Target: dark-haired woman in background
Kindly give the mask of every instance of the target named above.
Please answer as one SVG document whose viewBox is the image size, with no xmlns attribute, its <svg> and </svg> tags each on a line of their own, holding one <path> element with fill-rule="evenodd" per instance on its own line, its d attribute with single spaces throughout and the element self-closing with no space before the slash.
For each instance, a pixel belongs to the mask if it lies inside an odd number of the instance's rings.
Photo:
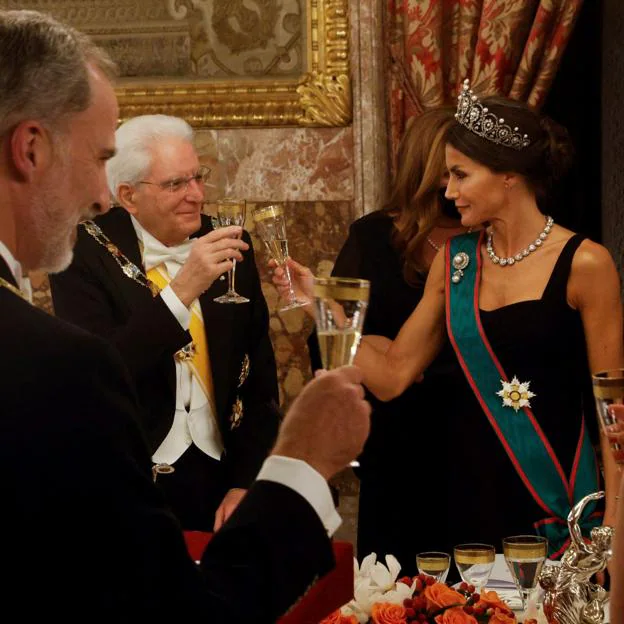
<svg viewBox="0 0 624 624">
<path fill-rule="evenodd" d="M 371 283 L 370 299 L 364 326 L 364 333 L 381 335 L 392 340 L 422 297 L 427 271 L 437 252 L 449 237 L 465 232 L 453 203 L 443 197 L 447 180 L 444 149 L 444 136 L 453 120 L 454 108 L 445 107 L 429 110 L 409 121 L 397 155 L 398 166 L 390 197 L 383 208 L 358 219 L 350 226 L 349 235 L 336 260 L 332 275 L 368 279 Z M 357 551 L 360 559 L 374 551 L 381 560 L 387 553 L 396 556 L 404 574 L 416 574 L 416 553 L 446 547 L 447 539 L 436 513 L 421 509 L 415 517 L 411 511 L 420 497 L 434 508 L 442 504 L 447 495 L 439 482 L 441 448 L 445 443 L 444 429 L 429 416 L 440 407 L 435 381 L 454 365 L 452 353 L 449 349 L 438 357 L 422 383 L 412 385 L 393 401 L 385 403 L 368 394 L 373 407 L 371 432 L 361 458 L 357 472 L 360 482 L 357 537 Z M 314 332 L 308 341 L 313 370 L 321 367 L 317 338 Z"/>
<path fill-rule="evenodd" d="M 422 375 L 449 339 L 461 368 L 447 374 L 434 411 L 413 413 L 415 419 L 444 427 L 447 433 L 442 450 L 456 476 L 450 487 L 442 480 L 441 486 L 447 489 L 444 504 L 432 506 L 418 496 L 420 480 L 410 486 L 421 509 L 410 530 L 420 531 L 420 517 L 434 515 L 454 542 L 486 542 L 500 548 L 503 537 L 536 532 L 549 538 L 550 556 L 556 559 L 567 545 L 566 514 L 581 497 L 602 487 L 589 431 L 596 431 L 594 417 L 583 408 L 591 404 L 589 372 L 624 366 L 619 276 L 607 249 L 554 223 L 539 210 L 538 202 L 568 167 L 571 150 L 565 130 L 520 103 L 502 98 L 477 99 L 466 83 L 459 97 L 456 118 L 446 136 L 446 162 L 450 175 L 446 196 L 454 201 L 464 227 L 488 226 L 486 230 L 452 238 L 433 261 L 420 302 L 393 342 L 378 336 L 364 337 L 355 361 L 363 369 L 366 387 L 384 402 L 398 396 Z M 605 437 L 600 435 L 607 500 L 603 523 L 613 525 L 619 477 Z M 418 461 L 418 439 L 414 439 L 413 474 L 436 481 L 435 466 L 426 474 Z M 588 505 L 581 526 L 586 533 L 603 515 Z M 301 279 L 300 286 L 309 293 L 309 283 Z"/>
</svg>

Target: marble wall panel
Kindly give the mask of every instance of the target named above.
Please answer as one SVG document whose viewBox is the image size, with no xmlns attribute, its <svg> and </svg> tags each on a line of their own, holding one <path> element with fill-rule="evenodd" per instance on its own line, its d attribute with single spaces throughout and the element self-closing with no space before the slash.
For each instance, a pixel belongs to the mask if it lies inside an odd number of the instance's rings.
<svg viewBox="0 0 624 624">
<path fill-rule="evenodd" d="M 196 143 L 203 162 L 213 168 L 209 191 L 210 200 L 225 196 L 244 197 L 252 201 L 352 201 L 354 193 L 353 133 L 351 127 L 343 128 L 286 129 L 282 128 L 264 129 L 200 130 L 197 134 Z"/>
</svg>

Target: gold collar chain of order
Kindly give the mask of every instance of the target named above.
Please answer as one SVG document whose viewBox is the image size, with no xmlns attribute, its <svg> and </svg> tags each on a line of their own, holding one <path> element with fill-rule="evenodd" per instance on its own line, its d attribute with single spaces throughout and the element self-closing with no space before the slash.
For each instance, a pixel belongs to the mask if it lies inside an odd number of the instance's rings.
<svg viewBox="0 0 624 624">
<path fill-rule="evenodd" d="M 148 278 L 147 275 L 125 256 L 121 251 L 104 233 L 99 226 L 92 221 L 85 221 L 82 224 L 87 232 L 112 255 L 124 274 L 129 278 L 143 286 L 149 289 L 153 297 L 157 297 L 161 290 L 158 285 Z M 194 343 L 191 342 L 174 354 L 175 359 L 180 362 L 191 360 L 194 358 L 196 350 Z"/>
<path fill-rule="evenodd" d="M 8 281 L 1 277 L 0 278 L 0 287 L 3 287 L 11 292 L 16 295 L 28 302 L 28 299 L 24 293 L 18 288 Z"/>
<path fill-rule="evenodd" d="M 112 255 L 124 274 L 131 279 L 143 286 L 149 289 L 155 298 L 160 292 L 160 288 L 152 281 L 133 263 L 124 255 L 121 251 L 104 233 L 99 226 L 92 221 L 85 221 L 82 224 L 87 232 Z"/>
</svg>

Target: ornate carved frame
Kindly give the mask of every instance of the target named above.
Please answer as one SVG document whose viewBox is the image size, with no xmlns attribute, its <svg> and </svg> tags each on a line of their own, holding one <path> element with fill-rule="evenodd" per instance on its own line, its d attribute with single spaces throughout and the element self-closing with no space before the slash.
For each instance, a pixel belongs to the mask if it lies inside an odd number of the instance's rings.
<svg viewBox="0 0 624 624">
<path fill-rule="evenodd" d="M 140 114 L 162 113 L 184 117 L 192 126 L 213 127 L 269 126 L 347 126 L 352 120 L 352 99 L 349 60 L 348 0 L 306 0 L 307 4 L 307 72 L 295 79 L 274 79 L 211 81 L 201 80 L 186 84 L 170 82 L 147 83 L 123 82 L 117 89 L 121 121 Z"/>
</svg>

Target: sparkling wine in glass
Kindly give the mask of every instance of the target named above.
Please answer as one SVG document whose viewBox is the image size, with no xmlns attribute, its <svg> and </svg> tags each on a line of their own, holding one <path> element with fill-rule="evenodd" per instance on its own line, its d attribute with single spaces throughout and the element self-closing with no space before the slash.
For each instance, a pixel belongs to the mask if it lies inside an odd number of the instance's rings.
<svg viewBox="0 0 624 624">
<path fill-rule="evenodd" d="M 217 220 L 220 228 L 235 225 L 243 227 L 246 215 L 246 204 L 245 200 L 233 199 L 223 199 L 217 201 Z M 232 269 L 228 272 L 228 289 L 226 293 L 214 299 L 215 302 L 222 303 L 230 303 L 235 304 L 248 303 L 249 299 L 238 294 L 235 289 L 235 280 L 236 260 L 232 259 L 233 265 Z"/>
<path fill-rule="evenodd" d="M 613 427 L 624 428 L 609 411 L 609 406 L 613 404 L 624 404 L 624 369 L 612 369 L 599 372 L 592 376 L 593 391 L 595 399 L 597 415 L 602 432 L 607 433 L 607 428 Z M 611 448 L 616 462 L 621 470 L 624 465 L 624 448 L 619 443 L 612 443 Z"/>
<path fill-rule="evenodd" d="M 314 312 L 323 368 L 330 370 L 345 365 L 352 364 L 360 341 L 364 320 L 369 298 L 370 282 L 366 280 L 336 277 L 314 278 Z"/>
<path fill-rule="evenodd" d="M 457 568 L 463 581 L 475 587 L 476 592 L 480 593 L 487 583 L 489 579 L 495 560 L 495 550 L 494 546 L 480 543 L 469 543 L 459 545 L 454 548 L 454 557 Z"/>
<path fill-rule="evenodd" d="M 541 536 L 529 535 L 520 535 L 503 538 L 503 553 L 512 576 L 521 595 L 523 610 L 526 610 L 529 597 L 537 585 L 541 571 L 547 556 L 548 544 L 547 540 Z"/>
<path fill-rule="evenodd" d="M 313 302 L 318 340 L 323 368 L 329 370 L 353 363 L 360 340 L 369 299 L 370 282 L 367 280 L 337 277 L 314 278 L 313 295 Z M 359 462 L 352 461 L 350 467 L 359 467 Z"/>
<path fill-rule="evenodd" d="M 438 582 L 445 583 L 450 567 L 450 556 L 448 553 L 433 551 L 418 553 L 416 559 L 418 572 L 434 578 Z"/>
<path fill-rule="evenodd" d="M 287 278 L 289 289 L 287 301 L 278 311 L 285 311 L 297 308 L 307 304 L 307 302 L 298 300 L 292 286 L 290 273 L 286 262 L 289 256 L 288 243 L 285 218 L 282 207 L 278 205 L 270 205 L 256 208 L 252 212 L 257 232 L 264 244 L 269 254 L 285 272 Z"/>
</svg>

